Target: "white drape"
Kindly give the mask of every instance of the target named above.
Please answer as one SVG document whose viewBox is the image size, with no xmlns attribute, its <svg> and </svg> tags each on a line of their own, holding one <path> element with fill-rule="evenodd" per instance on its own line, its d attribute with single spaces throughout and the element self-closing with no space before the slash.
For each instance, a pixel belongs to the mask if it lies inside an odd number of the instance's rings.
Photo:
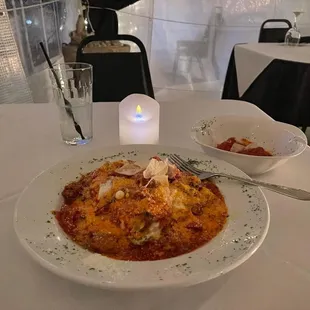
<svg viewBox="0 0 310 310">
<path fill-rule="evenodd" d="M 0 104 L 7 103 L 30 103 L 33 101 L 22 64 L 18 49 L 11 26 L 4 0 L 0 0 L 0 74 Z"/>
</svg>

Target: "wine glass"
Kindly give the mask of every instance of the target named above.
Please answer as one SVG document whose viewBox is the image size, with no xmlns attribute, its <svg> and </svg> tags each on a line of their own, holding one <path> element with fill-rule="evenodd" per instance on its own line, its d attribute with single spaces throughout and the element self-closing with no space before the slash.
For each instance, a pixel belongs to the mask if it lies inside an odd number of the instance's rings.
<svg viewBox="0 0 310 310">
<path fill-rule="evenodd" d="M 285 38 L 285 44 L 289 45 L 290 46 L 294 46 L 299 45 L 301 37 L 301 34 L 297 26 L 297 24 L 298 18 L 305 12 L 301 9 L 296 9 L 293 11 L 294 17 L 294 23 L 292 28 L 287 31 Z"/>
</svg>

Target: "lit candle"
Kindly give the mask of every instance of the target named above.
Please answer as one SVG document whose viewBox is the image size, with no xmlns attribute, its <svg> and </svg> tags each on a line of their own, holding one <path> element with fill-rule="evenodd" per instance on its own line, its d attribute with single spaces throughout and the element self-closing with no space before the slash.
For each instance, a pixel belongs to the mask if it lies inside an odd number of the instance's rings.
<svg viewBox="0 0 310 310">
<path fill-rule="evenodd" d="M 143 119 L 142 110 L 141 106 L 139 105 L 137 105 L 136 112 L 136 119 L 138 120 L 142 120 Z"/>
<path fill-rule="evenodd" d="M 147 96 L 139 94 L 132 94 L 124 99 L 119 105 L 119 135 L 121 144 L 154 144 L 158 143 L 159 137 L 159 105 L 157 101 Z"/>
</svg>

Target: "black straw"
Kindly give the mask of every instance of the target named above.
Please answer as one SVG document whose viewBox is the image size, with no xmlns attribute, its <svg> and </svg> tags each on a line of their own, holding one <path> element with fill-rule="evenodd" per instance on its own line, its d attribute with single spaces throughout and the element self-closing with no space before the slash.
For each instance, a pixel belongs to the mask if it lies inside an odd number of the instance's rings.
<svg viewBox="0 0 310 310">
<path fill-rule="evenodd" d="M 39 43 L 47 62 L 51 70 L 56 81 L 57 86 L 60 90 L 65 103 L 67 113 L 72 120 L 74 124 L 74 126 L 76 130 L 84 141 L 85 138 L 83 134 L 80 126 L 76 121 L 72 110 L 72 106 L 70 102 L 66 99 L 62 89 L 60 81 L 57 75 L 45 48 L 43 42 L 41 42 Z"/>
</svg>

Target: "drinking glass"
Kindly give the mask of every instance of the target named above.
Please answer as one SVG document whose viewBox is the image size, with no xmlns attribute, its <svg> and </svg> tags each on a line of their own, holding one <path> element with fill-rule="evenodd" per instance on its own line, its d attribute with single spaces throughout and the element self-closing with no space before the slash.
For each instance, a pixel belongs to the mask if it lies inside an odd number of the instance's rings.
<svg viewBox="0 0 310 310">
<path fill-rule="evenodd" d="M 59 109 L 61 135 L 64 142 L 70 145 L 81 145 L 89 143 L 92 139 L 93 135 L 92 90 L 92 66 L 84 63 L 66 63 L 54 65 L 54 72 L 50 71 L 50 77 L 53 89 L 54 99 Z M 59 83 L 57 83 L 55 76 L 55 72 L 57 76 Z"/>
<path fill-rule="evenodd" d="M 294 17 L 294 23 L 292 28 L 287 31 L 285 38 L 285 43 L 290 46 L 294 46 L 299 45 L 301 37 L 301 34 L 297 26 L 297 24 L 298 18 L 305 12 L 301 9 L 297 9 L 293 11 Z"/>
</svg>

